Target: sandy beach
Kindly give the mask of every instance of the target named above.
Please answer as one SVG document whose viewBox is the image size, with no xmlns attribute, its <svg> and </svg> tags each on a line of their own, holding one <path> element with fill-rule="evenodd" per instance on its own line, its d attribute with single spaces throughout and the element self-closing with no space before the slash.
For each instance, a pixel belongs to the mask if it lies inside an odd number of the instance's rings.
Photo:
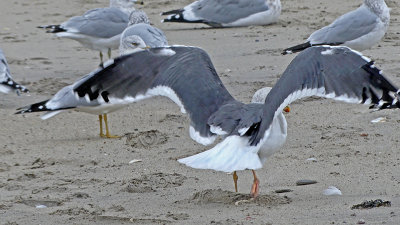
<svg viewBox="0 0 400 225">
<path fill-rule="evenodd" d="M 31 91 L 28 95 L 0 94 L 0 224 L 265 224 L 400 224 L 400 148 L 399 137 L 400 115 L 399 110 L 370 111 L 366 105 L 356 105 L 315 98 L 304 99 L 291 105 L 292 111 L 286 115 L 288 122 L 288 141 L 257 173 L 260 180 L 260 197 L 255 201 L 248 201 L 253 177 L 250 171 L 238 171 L 239 193 L 235 193 L 231 174 L 209 170 L 196 170 L 178 163 L 177 159 L 195 154 L 211 148 L 195 143 L 189 136 L 189 120 L 171 100 L 159 97 L 133 104 L 108 116 L 112 134 L 121 135 L 120 139 L 101 139 L 98 134 L 98 116 L 70 111 L 44 121 L 40 119 L 41 113 L 14 115 L 17 108 L 47 99 L 60 89 L 95 69 L 99 63 L 98 52 L 83 48 L 78 42 L 58 38 L 37 28 L 39 25 L 60 23 L 72 16 L 79 15 L 92 8 L 108 6 L 108 0 L 82 0 L 60 1 L 41 0 L 29 1 L 19 0 L 11 1 L 1 0 L 0 5 L 0 47 L 6 55 L 14 79 L 28 87 Z M 161 23 L 160 12 L 183 7 L 192 0 L 149 0 L 139 7 L 146 12 L 154 25 L 164 31 L 170 44 L 176 44 L 201 47 L 208 52 L 225 86 L 236 99 L 249 103 L 253 93 L 261 87 L 273 86 L 295 55 L 281 56 L 282 49 L 301 43 L 315 30 L 327 25 L 339 16 L 358 7 L 362 1 L 282 0 L 282 14 L 278 23 L 268 26 L 216 29 L 200 24 Z M 363 53 L 374 60 L 392 82 L 400 86 L 400 1 L 386 0 L 387 5 L 392 9 L 390 27 L 384 39 L 377 45 Z M 354 205 L 374 199 L 390 201 L 392 206 L 367 209 L 350 209 Z M 331 185 L 341 189 L 342 196 L 325 196 L 322 192 Z M 296 181 L 304 179 L 315 180 L 317 184 L 297 186 Z M 374 123 L 370 121 L 380 117 L 385 118 L 383 122 Z M 287 188 L 291 192 L 275 193 Z"/>
</svg>

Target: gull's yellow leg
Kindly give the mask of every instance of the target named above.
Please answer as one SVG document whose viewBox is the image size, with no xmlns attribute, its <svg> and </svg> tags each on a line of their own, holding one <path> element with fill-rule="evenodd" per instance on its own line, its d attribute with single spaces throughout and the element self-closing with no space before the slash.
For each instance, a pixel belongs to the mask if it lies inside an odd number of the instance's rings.
<svg viewBox="0 0 400 225">
<path fill-rule="evenodd" d="M 235 192 L 238 192 L 237 182 L 238 178 L 236 171 L 234 171 L 233 176 L 234 184 L 235 188 Z"/>
<path fill-rule="evenodd" d="M 108 52 L 108 58 L 111 59 L 111 49 L 109 47 Z"/>
<path fill-rule="evenodd" d="M 102 119 L 102 115 L 97 115 L 99 116 L 100 130 L 100 137 L 105 137 L 105 135 L 103 133 L 103 128 Z"/>
<path fill-rule="evenodd" d="M 100 50 L 99 57 L 100 55 L 101 64 L 102 66 L 103 62 L 103 54 Z"/>
<path fill-rule="evenodd" d="M 259 181 L 254 170 L 252 170 L 252 171 L 254 178 L 253 184 L 251 190 L 250 195 L 252 198 L 256 198 L 258 196 L 259 192 Z"/>
<path fill-rule="evenodd" d="M 107 114 L 103 114 L 103 116 L 105 124 L 106 130 L 106 135 L 104 135 L 108 138 L 120 138 L 120 136 L 110 135 L 109 129 L 108 127 L 108 123 Z"/>
</svg>

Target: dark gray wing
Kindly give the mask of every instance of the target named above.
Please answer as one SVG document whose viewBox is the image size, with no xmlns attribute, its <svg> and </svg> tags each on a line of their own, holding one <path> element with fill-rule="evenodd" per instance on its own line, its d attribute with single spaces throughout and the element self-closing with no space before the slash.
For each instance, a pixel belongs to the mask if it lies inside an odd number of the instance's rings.
<svg viewBox="0 0 400 225">
<path fill-rule="evenodd" d="M 261 122 L 263 109 L 263 104 L 245 104 L 238 102 L 231 102 L 222 106 L 209 118 L 208 123 L 211 127 L 211 132 L 221 135 L 237 135 L 243 133 L 240 129 L 252 126 L 254 124 L 258 124 Z"/>
<path fill-rule="evenodd" d="M 112 7 L 108 8 L 100 8 L 94 9 L 87 11 L 84 15 L 80 16 L 76 16 L 71 18 L 67 21 L 60 25 L 64 29 L 68 32 L 73 33 L 79 33 L 90 36 L 104 38 L 109 38 L 117 35 L 122 33 L 127 26 L 129 19 L 129 15 L 117 8 Z"/>
<path fill-rule="evenodd" d="M 311 34 L 308 40 L 312 45 L 319 44 L 339 45 L 344 43 L 358 38 L 367 34 L 376 29 L 377 24 L 379 17 L 370 10 L 364 5 L 355 10 L 345 14 L 338 18 L 331 24 L 318 30 Z"/>
<path fill-rule="evenodd" d="M 73 89 L 81 97 L 85 96 L 91 100 L 100 99 L 107 103 L 135 102 L 150 97 L 158 95 L 169 97 L 189 114 L 193 128 L 203 138 L 207 138 L 213 135 L 209 130 L 207 122 L 208 118 L 222 105 L 227 102 L 234 100 L 221 82 L 207 53 L 201 49 L 192 47 L 171 47 L 167 48 L 155 48 L 120 57 L 115 59 L 113 63 Z"/>
<path fill-rule="evenodd" d="M 352 103 L 371 104 L 375 107 L 380 109 L 396 107 L 400 107 L 398 100 L 398 88 L 391 84 L 374 65 L 372 61 L 358 53 L 346 47 L 312 47 L 307 49 L 301 53 L 292 61 L 276 84 L 268 95 L 265 102 L 263 112 L 261 124 L 256 127 L 251 127 L 246 133 L 251 136 L 250 141 L 253 146 L 257 145 L 269 129 L 274 116 L 281 112 L 285 106 L 298 99 L 314 95 Z"/>
</svg>

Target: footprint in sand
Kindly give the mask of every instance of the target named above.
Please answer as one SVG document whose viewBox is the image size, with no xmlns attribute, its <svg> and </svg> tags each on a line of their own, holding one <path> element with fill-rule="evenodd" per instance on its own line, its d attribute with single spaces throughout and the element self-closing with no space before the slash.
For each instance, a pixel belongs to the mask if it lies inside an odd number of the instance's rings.
<svg viewBox="0 0 400 225">
<path fill-rule="evenodd" d="M 133 179 L 128 182 L 128 185 L 122 190 L 131 193 L 138 193 L 155 192 L 159 189 L 171 188 L 175 187 L 182 186 L 184 182 L 187 178 L 184 176 L 180 174 L 175 173 L 173 174 L 155 173 L 153 174 L 143 175 L 139 178 Z"/>
<path fill-rule="evenodd" d="M 130 133 L 126 134 L 127 139 L 126 140 L 126 145 L 129 145 L 134 148 L 149 148 L 155 145 L 160 145 L 165 143 L 168 139 L 167 135 L 164 134 L 157 130 L 149 130 L 151 131 L 147 131 L 135 133 Z"/>
</svg>

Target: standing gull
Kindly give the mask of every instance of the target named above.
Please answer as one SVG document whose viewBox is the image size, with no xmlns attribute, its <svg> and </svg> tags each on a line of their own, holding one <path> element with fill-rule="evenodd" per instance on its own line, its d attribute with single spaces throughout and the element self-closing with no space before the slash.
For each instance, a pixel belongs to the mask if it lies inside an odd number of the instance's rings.
<svg viewBox="0 0 400 225">
<path fill-rule="evenodd" d="M 63 111 L 72 110 L 80 111 L 92 114 L 98 115 L 100 127 L 100 136 L 108 138 L 116 138 L 119 136 L 111 135 L 109 131 L 107 114 L 123 108 L 126 104 L 104 104 L 104 101 L 90 98 L 86 95 L 85 98 L 78 98 L 74 92 L 74 89 L 79 86 L 87 80 L 99 73 L 103 71 L 110 72 L 110 68 L 107 67 L 114 64 L 114 60 L 109 60 L 96 70 L 77 81 L 74 84 L 66 86 L 56 93 L 51 99 L 40 102 L 24 107 L 17 109 L 20 110 L 16 114 L 35 112 L 47 112 L 40 117 L 45 120 L 54 116 Z M 140 37 L 133 35 L 124 38 L 121 43 L 120 54 L 123 55 L 148 48 Z M 103 98 L 107 98 L 107 93 L 102 91 L 101 95 Z M 104 119 L 106 134 L 103 133 L 103 117 Z"/>
<path fill-rule="evenodd" d="M 371 104 L 375 109 L 400 108 L 398 89 L 389 82 L 374 65 L 372 61 L 347 47 L 320 46 L 307 49 L 296 57 L 287 68 L 276 84 L 265 98 L 264 104 L 257 103 L 245 104 L 234 99 L 223 85 L 207 53 L 201 49 L 192 47 L 174 47 L 154 48 L 119 57 L 102 70 L 98 70 L 72 87 L 70 91 L 75 99 L 88 104 L 95 104 L 103 108 L 113 108 L 155 96 L 166 96 L 178 105 L 183 113 L 188 113 L 191 121 L 189 131 L 191 138 L 201 144 L 206 145 L 212 144 L 218 135 L 224 136 L 224 140 L 207 151 L 178 161 L 194 168 L 231 172 L 248 169 L 253 171 L 254 179 L 251 196 L 257 197 L 259 183 L 254 170 L 260 169 L 269 157 L 284 144 L 286 137 L 286 121 L 282 113 L 285 107 L 295 100 L 313 95 L 351 103 Z M 57 104 L 65 104 L 65 100 L 59 100 Z"/>
<path fill-rule="evenodd" d="M 103 62 L 103 51 L 108 51 L 108 57 L 111 58 L 111 49 L 118 49 L 120 41 L 121 34 L 127 26 L 129 21 L 129 15 L 134 11 L 133 4 L 140 2 L 137 0 L 110 0 L 110 7 L 93 9 L 86 12 L 81 16 L 76 16 L 59 25 L 49 25 L 39 26 L 39 28 L 46 28 L 48 33 L 56 33 L 57 36 L 63 38 L 67 38 L 75 40 L 79 42 L 85 47 L 90 49 L 99 51 L 101 63 Z"/>
<path fill-rule="evenodd" d="M 4 55 L 1 49 L 0 50 L 0 92 L 5 93 L 7 93 L 13 90 L 19 95 L 19 91 L 26 92 L 30 92 L 25 87 L 17 83 L 12 79 L 8 64 Z"/>
<path fill-rule="evenodd" d="M 280 0 L 202 0 L 198 0 L 188 5 L 182 9 L 174 10 L 161 13 L 161 15 L 170 15 L 161 22 L 173 22 L 196 23 L 204 23 L 213 27 L 232 27 L 256 25 L 265 25 L 277 22 L 281 12 L 281 5 Z"/>
<path fill-rule="evenodd" d="M 290 48 L 285 49 L 282 53 L 283 54 L 293 53 L 301 51 L 309 47 L 319 45 L 340 45 L 347 46 L 353 49 L 360 51 L 371 48 L 371 47 L 379 42 L 384 36 L 388 28 L 390 20 L 390 10 L 387 6 L 384 0 L 364 0 L 364 3 L 360 7 L 355 10 L 343 15 L 335 20 L 334 22 L 329 25 L 318 30 L 311 34 L 306 43 L 301 44 Z"/>
</svg>

